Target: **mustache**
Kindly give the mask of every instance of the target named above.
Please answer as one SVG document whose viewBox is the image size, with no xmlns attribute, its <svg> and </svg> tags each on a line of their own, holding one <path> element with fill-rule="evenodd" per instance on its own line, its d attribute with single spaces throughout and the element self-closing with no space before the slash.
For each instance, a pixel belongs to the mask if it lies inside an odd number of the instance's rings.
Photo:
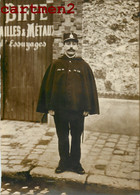
<svg viewBox="0 0 140 195">
<path fill-rule="evenodd" d="M 74 53 L 75 50 L 71 48 L 67 51 L 73 51 Z"/>
</svg>

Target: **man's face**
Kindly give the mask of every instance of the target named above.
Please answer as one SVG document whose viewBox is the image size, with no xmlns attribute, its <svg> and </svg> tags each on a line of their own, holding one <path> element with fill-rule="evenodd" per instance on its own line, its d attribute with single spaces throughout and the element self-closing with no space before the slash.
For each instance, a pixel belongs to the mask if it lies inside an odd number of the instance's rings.
<svg viewBox="0 0 140 195">
<path fill-rule="evenodd" d="M 64 50 L 65 54 L 69 56 L 70 57 L 74 56 L 76 52 L 78 49 L 78 43 L 76 41 L 68 40 L 70 41 L 65 41 L 64 44 Z"/>
</svg>

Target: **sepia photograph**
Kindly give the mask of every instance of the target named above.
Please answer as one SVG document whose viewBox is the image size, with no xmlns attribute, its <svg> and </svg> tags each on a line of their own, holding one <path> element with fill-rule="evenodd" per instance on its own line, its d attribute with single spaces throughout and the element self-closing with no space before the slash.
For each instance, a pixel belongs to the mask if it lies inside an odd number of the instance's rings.
<svg viewBox="0 0 140 195">
<path fill-rule="evenodd" d="M 0 103 L 0 169 L 1 173 L 0 186 L 0 195 L 100 195 L 139 195 L 140 189 L 140 165 L 139 108 L 139 27 L 140 13 L 139 0 L 26 0 L 22 1 L 16 0 L 0 0 Z"/>
</svg>

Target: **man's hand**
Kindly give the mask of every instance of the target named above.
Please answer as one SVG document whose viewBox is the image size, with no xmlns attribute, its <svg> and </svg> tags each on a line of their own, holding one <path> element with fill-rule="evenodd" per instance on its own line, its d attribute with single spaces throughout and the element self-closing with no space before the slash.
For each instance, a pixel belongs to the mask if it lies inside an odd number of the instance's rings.
<svg viewBox="0 0 140 195">
<path fill-rule="evenodd" d="M 51 110 L 49 110 L 48 113 L 52 116 L 56 115 L 55 114 L 55 111 Z"/>
<path fill-rule="evenodd" d="M 84 110 L 83 114 L 85 117 L 88 116 L 89 112 L 85 111 Z"/>
</svg>

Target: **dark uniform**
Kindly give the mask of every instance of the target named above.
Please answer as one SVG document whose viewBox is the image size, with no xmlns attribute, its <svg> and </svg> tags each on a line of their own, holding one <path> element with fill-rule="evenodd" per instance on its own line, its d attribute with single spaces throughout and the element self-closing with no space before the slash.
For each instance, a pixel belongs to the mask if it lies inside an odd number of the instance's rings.
<svg viewBox="0 0 140 195">
<path fill-rule="evenodd" d="M 60 160 L 60 164 L 66 166 L 70 161 L 72 167 L 77 166 L 80 162 L 81 151 L 80 147 L 80 143 L 81 135 L 83 131 L 84 127 L 84 119 L 83 112 L 87 111 L 91 114 L 99 114 L 99 109 L 97 93 L 94 77 L 91 69 L 87 63 L 81 58 L 69 58 L 65 55 L 49 66 L 43 79 L 37 108 L 37 112 L 48 113 L 49 110 L 54 110 L 55 112 L 54 119 L 57 133 L 58 137 L 58 141 Z M 71 149 L 69 149 L 69 130 L 71 131 L 72 139 L 71 145 Z"/>
</svg>

